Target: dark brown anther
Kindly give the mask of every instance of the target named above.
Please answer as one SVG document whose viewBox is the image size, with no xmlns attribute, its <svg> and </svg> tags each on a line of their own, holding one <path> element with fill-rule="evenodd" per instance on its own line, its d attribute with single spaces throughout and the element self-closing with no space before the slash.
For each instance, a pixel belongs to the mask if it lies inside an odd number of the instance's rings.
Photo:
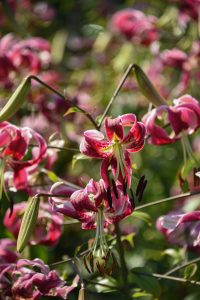
<svg viewBox="0 0 200 300">
<path fill-rule="evenodd" d="M 131 188 L 130 191 L 131 197 L 129 197 L 131 205 L 133 209 L 135 208 L 135 204 L 134 200 L 135 196 L 134 198 L 134 194 Z"/>
<path fill-rule="evenodd" d="M 138 196 L 140 192 L 140 190 L 141 190 L 144 183 L 145 178 L 144 174 L 140 179 L 138 184 L 137 187 L 136 192 L 136 196 Z"/>
<path fill-rule="evenodd" d="M 92 273 L 91 272 L 87 264 L 86 260 L 86 256 L 84 256 L 83 259 L 84 265 L 86 269 L 88 272 L 88 273 Z"/>
<path fill-rule="evenodd" d="M 123 191 L 125 197 L 127 194 L 127 181 L 124 181 L 123 184 Z"/>
<path fill-rule="evenodd" d="M 138 202 L 140 203 L 142 200 L 143 194 L 147 184 L 147 180 L 146 179 L 143 183 L 142 187 L 138 196 Z"/>
<path fill-rule="evenodd" d="M 108 187 L 107 192 L 107 197 L 108 203 L 110 208 L 112 208 L 112 200 L 111 191 L 110 187 Z"/>
<path fill-rule="evenodd" d="M 112 185 L 114 193 L 116 198 L 118 199 L 118 193 L 115 181 L 112 179 Z"/>
</svg>

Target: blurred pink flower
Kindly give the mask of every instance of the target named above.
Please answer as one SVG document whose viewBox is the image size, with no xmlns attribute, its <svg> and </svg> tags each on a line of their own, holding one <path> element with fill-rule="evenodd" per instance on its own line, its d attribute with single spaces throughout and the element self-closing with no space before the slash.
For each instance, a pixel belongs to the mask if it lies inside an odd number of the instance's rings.
<svg viewBox="0 0 200 300">
<path fill-rule="evenodd" d="M 181 246 L 187 246 L 189 249 L 194 250 L 200 251 L 200 211 L 194 211 L 186 213 L 183 213 L 176 211 L 175 212 L 171 212 L 170 214 L 163 216 L 160 217 L 157 221 L 157 229 L 167 238 L 170 243 L 177 244 Z"/>
<path fill-rule="evenodd" d="M 67 295 L 75 288 L 77 287 L 79 279 L 79 275 L 75 277 L 71 285 L 72 286 L 67 286 L 64 280 L 60 279 L 56 271 L 50 271 L 49 267 L 45 265 L 43 261 L 39 259 L 34 259 L 33 261 L 26 259 L 20 259 L 16 264 L 4 265 L 0 265 L 0 290 L 2 299 L 7 299 L 7 297 L 11 297 L 8 299 L 31 299 L 35 300 L 42 299 L 41 296 L 55 296 L 60 297 L 63 299 L 67 299 Z"/>
<path fill-rule="evenodd" d="M 41 203 L 40 206 L 39 213 L 36 225 L 30 240 L 30 245 L 38 245 L 55 246 L 60 238 L 62 230 L 63 216 L 51 210 L 51 206 L 47 203 Z M 25 210 L 26 206 L 26 202 L 20 202 L 22 203 L 15 204 L 13 210 L 11 217 L 10 214 L 10 210 L 7 210 L 4 219 L 4 225 L 17 239 L 22 219 L 22 216 Z"/>
<path fill-rule="evenodd" d="M 19 257 L 18 253 L 13 250 L 16 248 L 16 244 L 13 240 L 6 238 L 2 239 L 0 239 L 0 265 L 3 264 L 11 263 L 15 263 Z"/>
<path fill-rule="evenodd" d="M 149 15 L 146 16 L 144 13 L 138 10 L 132 9 L 126 9 L 116 13 L 112 16 L 111 23 L 111 29 L 115 32 L 124 36 L 129 40 L 131 40 L 137 43 L 137 44 L 141 44 L 147 46 L 151 44 L 153 42 L 158 39 L 158 31 L 156 27 L 156 24 L 157 18 L 153 16 Z"/>
<path fill-rule="evenodd" d="M 192 134 L 199 128 L 200 124 L 200 105 L 198 101 L 194 98 L 189 95 L 186 95 L 174 100 L 174 106 L 170 106 L 164 105 L 158 107 L 149 112 L 143 117 L 143 121 L 146 127 L 147 132 L 150 136 L 149 141 L 151 144 L 160 145 L 173 143 L 177 141 L 177 140 L 181 138 L 181 132 L 184 132 L 188 134 Z M 166 117 L 172 130 L 170 135 L 165 129 L 157 124 L 157 120 L 161 121 L 162 120 L 166 120 Z"/>
<path fill-rule="evenodd" d="M 26 188 L 27 184 L 27 172 L 29 168 L 35 168 L 42 160 L 45 156 L 47 147 L 45 140 L 35 131 L 27 127 L 20 128 L 7 122 L 2 122 L 0 125 L 0 145 L 1 149 L 0 153 L 1 165 L 1 180 L 3 180 L 4 171 L 7 167 L 11 168 L 14 172 L 13 184 L 16 189 L 21 189 Z M 32 157 L 26 159 L 25 157 L 29 149 L 29 146 L 32 140 L 34 145 L 31 152 Z"/>
</svg>

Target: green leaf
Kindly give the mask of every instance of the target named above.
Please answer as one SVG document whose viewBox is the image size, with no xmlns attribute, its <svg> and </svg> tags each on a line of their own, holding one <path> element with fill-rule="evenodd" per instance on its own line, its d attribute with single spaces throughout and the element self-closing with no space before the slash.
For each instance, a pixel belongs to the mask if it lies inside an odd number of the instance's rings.
<svg viewBox="0 0 200 300">
<path fill-rule="evenodd" d="M 83 111 L 79 108 L 75 106 L 74 106 L 72 107 L 71 107 L 65 112 L 63 116 L 66 116 L 72 113 L 81 112 L 83 113 Z"/>
<path fill-rule="evenodd" d="M 82 160 L 87 160 L 91 159 L 91 158 L 81 153 L 74 155 L 72 161 L 72 168 L 74 168 L 77 162 L 77 161 Z"/>
<path fill-rule="evenodd" d="M 134 211 L 132 216 L 137 218 L 143 221 L 149 225 L 150 227 L 152 224 L 152 223 L 150 215 L 144 212 L 136 211 Z"/>
<path fill-rule="evenodd" d="M 131 270 L 131 275 L 132 283 L 134 283 L 140 287 L 143 290 L 149 293 L 150 293 L 156 297 L 160 297 L 159 296 L 161 292 L 160 286 L 157 279 L 153 277 L 147 268 L 143 267 L 137 267 Z"/>
<path fill-rule="evenodd" d="M 17 241 L 17 251 L 21 253 L 27 244 L 30 238 L 37 221 L 38 214 L 39 210 L 40 198 L 36 195 L 28 201 L 28 204 L 24 213 L 21 224 Z"/>
<path fill-rule="evenodd" d="M 133 293 L 132 296 L 133 299 L 139 299 L 137 298 L 142 299 L 140 298 L 147 300 L 148 298 L 148 300 L 152 299 L 152 295 L 148 293 L 144 292 L 137 291 Z"/>
<path fill-rule="evenodd" d="M 126 241 L 131 245 L 129 246 L 134 247 L 134 239 L 135 233 L 131 233 L 127 235 L 122 237 L 121 238 L 122 241 Z"/>
<path fill-rule="evenodd" d="M 110 277 L 106 277 L 108 278 L 98 278 L 98 283 L 105 284 L 105 285 L 109 285 L 111 287 L 102 286 L 97 284 L 96 286 L 95 284 L 96 289 L 98 293 L 109 293 L 113 292 L 117 290 L 118 283 L 117 282 L 114 278 Z"/>
<path fill-rule="evenodd" d="M 190 279 L 194 276 L 197 271 L 198 267 L 197 268 L 197 264 L 193 263 L 195 264 L 191 264 L 187 266 L 184 270 L 184 278 L 186 279 Z"/>
<path fill-rule="evenodd" d="M 138 65 L 134 65 L 134 69 L 136 77 L 137 82 L 141 91 L 146 98 L 156 106 L 165 105 L 167 105 L 167 103 L 165 100 L 159 93 L 154 86 L 150 80 L 140 67 Z"/>
<path fill-rule="evenodd" d="M 54 183 L 59 181 L 59 179 L 56 174 L 52 171 L 50 171 L 48 170 L 46 174 L 47 174 L 48 178 L 53 182 L 54 182 Z"/>
<path fill-rule="evenodd" d="M 83 32 L 85 36 L 90 37 L 96 37 L 105 30 L 104 29 L 102 26 L 101 26 L 97 24 L 87 24 L 83 26 Z"/>
</svg>

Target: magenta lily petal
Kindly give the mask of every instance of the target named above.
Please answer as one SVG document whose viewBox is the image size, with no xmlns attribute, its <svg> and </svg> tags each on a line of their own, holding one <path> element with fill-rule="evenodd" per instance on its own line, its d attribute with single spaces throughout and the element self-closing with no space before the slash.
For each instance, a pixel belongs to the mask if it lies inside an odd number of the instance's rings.
<svg viewBox="0 0 200 300">
<path fill-rule="evenodd" d="M 115 136 L 120 140 L 124 139 L 123 138 L 124 131 L 123 130 L 121 119 L 120 115 L 119 117 L 118 117 L 114 119 L 106 118 L 105 121 L 105 128 L 107 137 L 109 141 L 114 141 L 112 140 L 116 137 Z"/>
<path fill-rule="evenodd" d="M 106 150 L 106 148 L 110 146 L 110 143 L 103 140 L 104 139 L 104 135 L 100 132 L 96 130 L 88 130 L 84 132 L 84 138 L 80 145 L 80 151 L 84 154 L 91 157 L 96 158 L 104 158 L 108 156 L 109 151 Z"/>
</svg>

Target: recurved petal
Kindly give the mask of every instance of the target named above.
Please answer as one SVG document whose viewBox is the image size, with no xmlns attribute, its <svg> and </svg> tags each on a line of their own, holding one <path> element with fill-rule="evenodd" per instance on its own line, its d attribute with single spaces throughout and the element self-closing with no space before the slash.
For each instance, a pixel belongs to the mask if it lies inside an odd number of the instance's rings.
<svg viewBox="0 0 200 300">
<path fill-rule="evenodd" d="M 104 135 L 100 132 L 96 130 L 89 130 L 84 132 L 84 137 L 80 145 L 80 149 L 81 153 L 94 158 L 104 158 L 109 156 L 111 151 L 111 147 L 112 145 L 108 142 L 104 140 Z"/>
<path fill-rule="evenodd" d="M 179 108 L 174 107 L 170 107 L 168 111 L 168 118 L 171 125 L 176 135 L 177 135 L 183 130 L 187 130 L 189 134 L 193 133 L 198 126 L 198 119 L 196 114 L 195 111 L 185 107 Z"/>
<path fill-rule="evenodd" d="M 135 115 L 136 114 L 127 113 L 129 114 L 125 114 L 121 116 L 120 115 L 121 121 L 123 126 L 132 126 L 134 122 L 135 123 L 137 120 L 137 119 Z"/>
<path fill-rule="evenodd" d="M 142 149 L 144 145 L 145 139 L 146 130 L 144 124 L 141 122 L 136 122 L 131 128 L 129 132 L 123 141 L 123 144 L 127 144 L 126 149 L 130 152 L 136 152 Z"/>
<path fill-rule="evenodd" d="M 113 140 L 115 136 L 120 140 L 124 139 L 123 138 L 124 132 L 121 119 L 121 116 L 118 117 L 113 119 L 109 118 L 106 118 L 105 121 L 105 128 L 107 137 L 109 141 L 113 141 Z"/>
</svg>

